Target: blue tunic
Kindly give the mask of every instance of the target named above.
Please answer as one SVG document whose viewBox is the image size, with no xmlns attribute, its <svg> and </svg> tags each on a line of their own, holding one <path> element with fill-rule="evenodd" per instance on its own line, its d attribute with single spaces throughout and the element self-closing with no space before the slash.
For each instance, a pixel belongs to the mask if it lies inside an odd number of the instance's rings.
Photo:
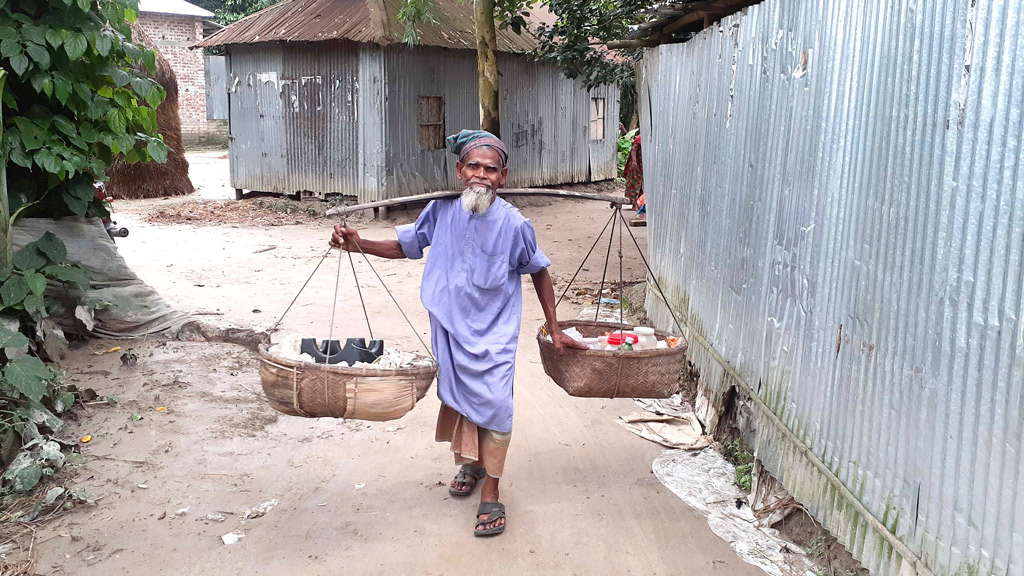
<svg viewBox="0 0 1024 576">
<path fill-rule="evenodd" d="M 425 247 L 430 246 L 421 286 L 421 299 L 430 316 L 433 349 L 439 365 L 438 392 L 440 400 L 483 428 L 508 433 L 512 428 L 514 366 L 522 313 L 522 291 L 520 275 L 536 273 L 550 266 L 550 261 L 538 247 L 532 224 L 514 207 L 499 197 L 484 215 L 471 214 L 464 209 L 460 199 L 435 200 L 426 207 L 414 224 L 396 227 L 398 239 L 406 256 L 413 259 L 422 258 Z"/>
</svg>

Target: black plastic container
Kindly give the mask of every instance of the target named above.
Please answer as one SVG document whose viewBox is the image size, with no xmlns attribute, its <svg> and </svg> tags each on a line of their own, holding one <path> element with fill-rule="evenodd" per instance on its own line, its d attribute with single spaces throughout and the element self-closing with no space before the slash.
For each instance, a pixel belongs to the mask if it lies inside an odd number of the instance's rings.
<svg viewBox="0 0 1024 576">
<path fill-rule="evenodd" d="M 314 358 L 315 362 L 321 364 L 338 364 L 344 362 L 350 366 L 358 362 L 372 363 L 384 353 L 384 340 L 371 340 L 368 346 L 364 338 L 348 338 L 343 349 L 339 340 L 325 340 L 318 344 L 315 338 L 304 338 L 301 342 L 300 351 Z"/>
</svg>

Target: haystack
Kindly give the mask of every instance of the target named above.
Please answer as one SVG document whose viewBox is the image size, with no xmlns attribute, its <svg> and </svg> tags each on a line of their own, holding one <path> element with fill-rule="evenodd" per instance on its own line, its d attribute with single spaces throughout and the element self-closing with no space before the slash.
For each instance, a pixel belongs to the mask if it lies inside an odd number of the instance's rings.
<svg viewBox="0 0 1024 576">
<path fill-rule="evenodd" d="M 157 110 L 158 127 L 169 149 L 167 161 L 164 165 L 153 162 L 128 164 L 119 156 L 108 172 L 109 177 L 108 190 L 116 198 L 129 199 L 163 197 L 191 194 L 195 191 L 188 175 L 188 163 L 184 156 L 178 102 L 178 88 L 175 73 L 166 59 L 138 23 L 132 23 L 131 28 L 134 41 L 156 52 L 156 71 L 151 77 L 165 89 L 167 96 Z M 142 69 L 143 73 L 149 75 L 149 70 Z"/>
</svg>

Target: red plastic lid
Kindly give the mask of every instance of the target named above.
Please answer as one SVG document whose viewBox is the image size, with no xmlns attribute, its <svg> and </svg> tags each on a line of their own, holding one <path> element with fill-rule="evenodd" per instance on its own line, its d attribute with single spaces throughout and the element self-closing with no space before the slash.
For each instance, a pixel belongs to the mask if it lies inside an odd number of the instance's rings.
<svg viewBox="0 0 1024 576">
<path fill-rule="evenodd" d="M 618 332 L 614 332 L 608 336 L 608 344 L 612 346 L 619 346 L 627 339 L 632 339 L 632 344 L 638 342 L 638 337 L 634 333 L 626 332 L 622 333 Z"/>
</svg>

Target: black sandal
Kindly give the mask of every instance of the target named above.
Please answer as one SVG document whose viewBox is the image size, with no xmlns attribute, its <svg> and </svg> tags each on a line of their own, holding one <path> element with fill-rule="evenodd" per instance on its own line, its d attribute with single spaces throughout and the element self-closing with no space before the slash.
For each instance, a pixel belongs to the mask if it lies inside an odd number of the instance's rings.
<svg viewBox="0 0 1024 576">
<path fill-rule="evenodd" d="M 478 520 L 474 531 L 474 535 L 480 537 L 497 535 L 503 533 L 507 523 L 497 526 L 489 528 L 484 528 L 489 524 L 498 520 L 506 518 L 505 510 L 505 506 L 499 502 L 481 502 L 478 509 L 477 516 Z M 481 521 L 478 517 L 484 514 L 489 515 Z"/>
<path fill-rule="evenodd" d="M 454 482 L 468 485 L 464 490 L 458 490 L 453 486 L 449 485 L 449 492 L 452 496 L 459 497 L 470 496 L 482 477 L 486 477 L 486 469 L 481 466 L 466 463 L 462 465 L 459 471 L 455 477 Z"/>
</svg>

